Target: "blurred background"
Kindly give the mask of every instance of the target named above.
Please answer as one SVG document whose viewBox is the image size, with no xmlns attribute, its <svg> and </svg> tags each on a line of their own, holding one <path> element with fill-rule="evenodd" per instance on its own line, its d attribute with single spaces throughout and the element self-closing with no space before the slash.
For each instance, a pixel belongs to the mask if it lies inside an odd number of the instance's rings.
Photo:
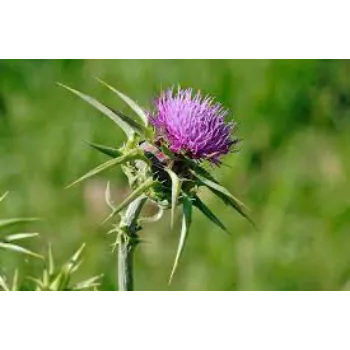
<svg viewBox="0 0 350 350">
<path fill-rule="evenodd" d="M 98 98 L 128 114 L 132 113 L 115 95 L 97 82 L 94 77 L 99 77 L 124 92 L 146 108 L 150 108 L 153 98 L 164 88 L 174 85 L 199 89 L 212 95 L 230 109 L 239 126 L 238 136 L 243 139 L 240 152 L 226 157 L 224 166 L 215 170 L 216 177 L 251 208 L 251 214 L 259 229 L 256 233 L 247 222 L 207 192 L 203 192 L 204 198 L 231 231 L 231 235 L 225 234 L 196 211 L 185 251 L 172 284 L 167 284 L 178 242 L 180 223 L 171 232 L 168 213 L 160 223 L 145 225 L 141 238 L 148 242 L 137 247 L 135 287 L 139 290 L 350 290 L 350 61 L 341 60 L 49 60 L 0 60 L 0 192 L 11 191 L 0 207 L 0 217 L 23 216 L 38 216 L 45 220 L 25 228 L 31 231 L 39 231 L 42 237 L 31 240 L 26 246 L 43 253 L 51 241 L 57 261 L 65 262 L 84 241 L 87 245 L 84 263 L 75 275 L 77 279 L 103 273 L 101 290 L 116 290 L 116 255 L 111 252 L 112 237 L 106 235 L 111 223 L 103 226 L 99 224 L 109 211 L 104 201 L 104 193 L 107 180 L 111 180 L 116 202 L 124 198 L 128 191 L 127 182 L 120 169 L 114 169 L 66 191 L 65 186 L 107 158 L 86 146 L 84 140 L 118 147 L 124 140 L 122 132 L 109 120 L 84 102 L 55 84 L 61 82 Z M 14 268 L 19 267 L 24 288 L 31 283 L 22 276 L 37 274 L 41 263 L 15 254 L 0 251 L 0 272 L 12 276 Z"/>
</svg>

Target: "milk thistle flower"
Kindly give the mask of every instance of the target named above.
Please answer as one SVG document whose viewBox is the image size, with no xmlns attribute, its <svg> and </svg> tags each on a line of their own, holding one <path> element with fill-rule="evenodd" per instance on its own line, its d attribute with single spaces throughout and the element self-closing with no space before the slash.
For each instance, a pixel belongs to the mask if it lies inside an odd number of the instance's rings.
<svg viewBox="0 0 350 350">
<path fill-rule="evenodd" d="M 73 182 L 74 185 L 111 167 L 122 164 L 122 169 L 128 179 L 132 192 L 117 206 L 112 202 L 108 184 L 106 192 L 106 201 L 112 211 L 107 220 L 119 214 L 121 219 L 111 232 L 117 232 L 118 260 L 119 271 L 118 278 L 120 290 L 133 290 L 132 254 L 135 247 L 140 241 L 138 233 L 142 223 L 160 220 L 164 210 L 171 209 L 171 228 L 174 221 L 176 207 L 182 206 L 182 223 L 179 243 L 170 279 L 172 279 L 184 247 L 191 222 L 193 206 L 220 228 L 227 231 L 225 226 L 199 197 L 199 189 L 204 186 L 224 202 L 250 221 L 244 205 L 225 188 L 202 166 L 204 162 L 220 165 L 222 156 L 234 150 L 238 140 L 233 134 L 235 127 L 233 122 L 225 122 L 228 112 L 210 97 L 203 97 L 199 92 L 195 93 L 190 89 L 184 90 L 180 88 L 176 91 L 171 89 L 164 92 L 154 101 L 154 111 L 146 111 L 127 96 L 102 81 L 101 83 L 118 95 L 139 116 L 137 120 L 107 106 L 93 98 L 69 87 L 61 85 L 93 106 L 116 123 L 126 134 L 127 142 L 119 149 L 96 144 L 89 145 L 112 158 Z M 141 211 L 147 200 L 159 206 L 159 213 L 152 218 L 140 218 Z"/>
<path fill-rule="evenodd" d="M 234 122 L 225 123 L 225 118 L 229 112 L 218 103 L 214 103 L 213 99 L 206 97 L 203 98 L 199 91 L 194 95 L 192 89 L 183 90 L 179 88 L 175 94 L 173 88 L 163 93 L 155 102 L 155 111 L 150 120 L 155 127 L 160 138 L 164 138 L 168 143 L 171 151 L 178 154 L 183 154 L 191 159 L 208 160 L 214 163 L 218 163 L 221 156 L 226 154 L 230 151 L 231 147 L 237 143 L 237 138 L 232 139 L 232 132 L 235 126 Z"/>
</svg>

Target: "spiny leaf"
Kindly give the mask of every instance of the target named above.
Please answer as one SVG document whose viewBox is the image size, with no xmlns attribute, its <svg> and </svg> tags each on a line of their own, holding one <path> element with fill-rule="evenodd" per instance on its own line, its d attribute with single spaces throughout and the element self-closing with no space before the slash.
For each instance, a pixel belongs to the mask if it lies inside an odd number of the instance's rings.
<svg viewBox="0 0 350 350">
<path fill-rule="evenodd" d="M 82 255 L 85 249 L 86 244 L 84 242 L 81 246 L 67 262 L 62 268 L 63 287 L 64 285 L 65 289 L 68 285 L 70 278 L 71 274 L 75 272 L 81 265 L 82 261 L 81 260 Z"/>
<path fill-rule="evenodd" d="M 9 192 L 5 192 L 1 197 L 0 195 L 0 203 L 6 198 Z"/>
<path fill-rule="evenodd" d="M 16 233 L 18 234 L 13 234 L 5 237 L 4 240 L 7 242 L 11 242 L 20 240 L 30 238 L 39 236 L 39 233 Z"/>
<path fill-rule="evenodd" d="M 72 265 L 73 267 L 78 261 L 81 257 L 85 248 L 86 244 L 84 242 L 80 247 L 73 255 L 68 261 L 66 264 L 66 265 L 68 268 L 68 270 L 70 270 Z"/>
<path fill-rule="evenodd" d="M 120 157 L 111 159 L 106 162 L 102 164 L 101 164 L 84 175 L 65 188 L 69 188 L 91 177 L 96 175 L 105 170 L 111 167 L 121 164 L 130 160 L 135 159 L 136 154 L 135 152 L 131 152 L 129 153 L 124 155 Z"/>
<path fill-rule="evenodd" d="M 138 115 L 143 122 L 146 127 L 148 126 L 148 117 L 141 107 L 134 101 L 129 97 L 114 88 L 105 82 L 99 79 L 97 79 L 97 80 L 115 93 L 127 104 L 128 104 L 131 109 Z"/>
<path fill-rule="evenodd" d="M 214 181 L 205 176 L 200 175 L 202 174 L 195 173 L 194 174 L 199 180 L 201 182 L 207 187 L 221 193 L 227 197 L 231 198 L 233 200 L 239 204 L 241 206 L 247 208 L 242 202 L 235 197 L 224 187 L 219 184 L 218 183 L 218 182 L 214 180 Z"/>
<path fill-rule="evenodd" d="M 54 281 L 50 284 L 49 289 L 52 290 L 65 290 L 67 287 L 69 283 L 71 275 L 73 271 L 77 264 L 79 264 L 79 259 L 80 259 L 85 248 L 85 243 L 84 243 L 63 266 Z"/>
<path fill-rule="evenodd" d="M 48 288 L 48 289 L 52 291 L 55 291 L 62 290 L 60 289 L 63 284 L 62 279 L 63 281 L 63 273 L 61 270 L 60 272 L 52 283 L 47 287 L 45 283 L 44 288 Z"/>
<path fill-rule="evenodd" d="M 172 197 L 171 216 L 171 228 L 173 228 L 174 222 L 175 212 L 176 204 L 177 204 L 181 189 L 182 182 L 181 181 L 175 172 L 167 168 L 164 169 L 168 172 L 172 182 Z"/>
<path fill-rule="evenodd" d="M 175 259 L 170 277 L 169 281 L 169 285 L 171 283 L 172 279 L 177 267 L 179 260 L 184 248 L 188 233 L 191 222 L 192 212 L 192 204 L 190 199 L 186 196 L 184 196 L 183 201 L 183 208 L 182 225 L 178 247 Z"/>
<path fill-rule="evenodd" d="M 37 278 L 31 277 L 33 276 L 28 276 L 27 279 L 32 281 L 37 285 L 37 289 L 35 290 L 45 290 L 47 289 L 45 284 L 40 280 Z"/>
<path fill-rule="evenodd" d="M 75 264 L 71 271 L 71 273 L 73 273 L 77 271 L 79 269 L 83 262 L 83 260 L 81 260 Z"/>
<path fill-rule="evenodd" d="M 73 287 L 73 290 L 80 290 L 89 289 L 94 287 L 98 287 L 100 284 L 98 281 L 104 276 L 102 275 L 98 275 L 84 281 L 80 282 Z"/>
<path fill-rule="evenodd" d="M 48 272 L 49 276 L 52 276 L 54 274 L 55 268 L 54 258 L 53 255 L 52 248 L 51 244 L 49 244 L 48 251 Z"/>
<path fill-rule="evenodd" d="M 109 156 L 113 158 L 116 158 L 122 156 L 122 152 L 121 152 L 117 149 L 111 147 L 93 143 L 87 142 L 86 142 L 88 145 L 102 153 Z"/>
<path fill-rule="evenodd" d="M 195 195 L 193 203 L 194 206 L 196 207 L 206 216 L 215 224 L 220 227 L 220 228 L 226 232 L 228 232 L 225 226 L 216 216 L 201 200 L 198 196 Z"/>
<path fill-rule="evenodd" d="M 200 184 L 204 185 L 209 189 L 216 195 L 221 199 L 223 200 L 225 204 L 232 206 L 236 211 L 244 217 L 255 227 L 255 225 L 251 218 L 248 215 L 244 210 L 244 208 L 248 209 L 247 208 L 243 203 L 236 198 L 225 188 L 217 183 L 212 181 L 197 174 L 196 175 L 197 179 L 198 179 Z"/>
<path fill-rule="evenodd" d="M 145 182 L 142 184 L 137 188 L 113 210 L 113 212 L 101 223 L 103 224 L 115 215 L 116 215 L 121 211 L 128 205 L 141 195 L 148 189 L 153 186 L 154 182 L 151 178 L 149 180 Z"/>
<path fill-rule="evenodd" d="M 108 206 L 113 210 L 115 209 L 115 208 L 112 198 L 110 188 L 110 181 L 108 181 L 107 184 L 105 192 L 105 200 Z"/>
<path fill-rule="evenodd" d="M 124 121 L 133 128 L 135 132 L 136 132 L 141 136 L 145 136 L 147 132 L 145 127 L 142 125 L 141 125 L 131 118 L 126 115 L 120 111 L 118 111 L 110 107 L 108 107 L 111 111 L 115 113 L 118 117 Z"/>
<path fill-rule="evenodd" d="M 189 166 L 194 174 L 194 175 L 201 176 L 215 183 L 218 183 L 218 181 L 205 169 L 197 163 L 191 159 L 185 158 L 184 160 Z"/>
<path fill-rule="evenodd" d="M 256 230 L 256 226 L 254 222 L 240 205 L 240 204 L 230 197 L 226 196 L 222 193 L 213 189 L 210 190 L 221 199 L 225 204 L 230 206 L 233 208 L 241 215 L 250 222 L 250 223 Z"/>
<path fill-rule="evenodd" d="M 38 258 L 42 259 L 42 256 L 31 251 L 27 249 L 20 246 L 16 245 L 10 243 L 0 242 L 0 248 L 15 252 L 24 254 L 32 256 Z"/>
<path fill-rule="evenodd" d="M 110 230 L 107 232 L 107 235 L 109 235 L 113 233 L 118 233 L 119 231 L 118 227 L 116 225 L 112 225 L 115 226 Z"/>
<path fill-rule="evenodd" d="M 96 99 L 89 96 L 69 87 L 60 83 L 57 84 L 78 96 L 104 114 L 112 120 L 124 131 L 128 138 L 132 138 L 135 132 L 135 131 L 129 124 L 113 111 L 97 100 Z"/>
<path fill-rule="evenodd" d="M 43 277 L 42 279 L 43 285 L 48 286 L 49 286 L 50 281 L 50 277 L 49 272 L 47 268 L 44 268 L 43 273 Z"/>
<path fill-rule="evenodd" d="M 12 218 L 10 219 L 4 219 L 0 220 L 0 229 L 5 228 L 19 224 L 27 223 L 41 220 L 38 218 Z"/>
<path fill-rule="evenodd" d="M 10 289 L 7 284 L 4 277 L 0 275 L 0 288 L 4 290 L 5 291 L 10 291 Z"/>
<path fill-rule="evenodd" d="M 12 284 L 12 286 L 11 290 L 14 291 L 18 291 L 19 289 L 19 282 L 18 284 L 19 276 L 18 269 L 16 269 L 14 273 Z"/>
</svg>

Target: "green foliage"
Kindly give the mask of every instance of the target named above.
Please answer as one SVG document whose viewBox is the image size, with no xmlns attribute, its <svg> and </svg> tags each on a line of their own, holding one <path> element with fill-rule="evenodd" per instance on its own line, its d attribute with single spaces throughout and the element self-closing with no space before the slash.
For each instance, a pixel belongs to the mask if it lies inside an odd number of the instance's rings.
<svg viewBox="0 0 350 350">
<path fill-rule="evenodd" d="M 88 103 L 94 107 L 108 117 L 118 125 L 125 133 L 129 138 L 132 138 L 136 130 L 132 125 L 132 121 L 128 118 L 120 115 L 112 109 L 106 106 L 97 100 L 89 96 L 69 87 L 62 84 L 58 84 L 61 86 L 81 98 Z"/>
<path fill-rule="evenodd" d="M 168 173 L 171 179 L 172 185 L 171 206 L 171 228 L 173 228 L 174 224 L 175 211 L 181 191 L 181 181 L 175 172 L 174 172 L 170 169 L 167 168 L 166 170 Z"/>
<path fill-rule="evenodd" d="M 182 219 L 182 223 L 179 242 L 174 262 L 169 281 L 169 285 L 170 284 L 173 278 L 174 274 L 176 270 L 182 253 L 184 249 L 187 238 L 191 223 L 192 217 L 192 203 L 190 198 L 185 195 L 184 196 L 182 209 L 183 207 Z"/>
<path fill-rule="evenodd" d="M 135 160 L 139 158 L 136 151 L 135 152 L 131 151 L 130 152 L 116 158 L 114 158 L 102 164 L 91 170 L 87 173 L 75 181 L 66 188 L 68 188 L 73 186 L 102 172 L 110 168 L 127 162 L 131 160 Z"/>
<path fill-rule="evenodd" d="M 216 216 L 201 200 L 197 195 L 194 197 L 193 204 L 193 205 L 199 209 L 204 215 L 208 217 L 209 221 L 210 220 L 219 227 L 226 232 L 227 232 L 227 228 L 226 227 Z"/>
<path fill-rule="evenodd" d="M 86 142 L 89 145 L 96 150 L 100 152 L 113 158 L 116 158 L 122 156 L 122 152 L 117 149 L 110 147 L 93 143 Z"/>
<path fill-rule="evenodd" d="M 4 219 L 0 220 L 0 250 L 2 249 L 11 252 L 19 253 L 37 258 L 44 259 L 44 266 L 41 278 L 28 277 L 35 283 L 34 290 L 51 291 L 76 290 L 87 290 L 91 289 L 95 290 L 99 285 L 99 281 L 102 276 L 96 276 L 75 284 L 71 284 L 71 278 L 73 274 L 80 266 L 82 262 L 82 255 L 85 247 L 84 243 L 65 264 L 58 268 L 56 267 L 52 253 L 51 246 L 45 259 L 40 255 L 13 242 L 16 242 L 39 236 L 39 233 L 16 233 L 6 234 L 2 237 L 3 231 L 11 227 L 39 220 L 35 218 L 14 218 L 12 219 Z M 20 290 L 18 269 L 16 269 L 10 285 L 5 276 L 0 275 L 0 290 L 9 291 L 15 291 Z M 4 200 L 7 194 L 0 197 L 0 202 Z"/>
<path fill-rule="evenodd" d="M 224 203 L 231 206 L 233 208 L 240 214 L 253 224 L 253 226 L 255 225 L 252 219 L 249 217 L 245 211 L 246 206 L 239 200 L 230 193 L 226 188 L 211 180 L 194 172 L 195 177 L 196 176 L 198 183 L 198 185 L 205 186 L 210 190 L 218 197 L 223 200 Z"/>
<path fill-rule="evenodd" d="M 37 291 L 63 291 L 86 290 L 95 290 L 100 284 L 101 275 L 95 276 L 86 280 L 76 283 L 71 283 L 72 275 L 78 270 L 82 263 L 82 257 L 85 246 L 85 244 L 83 244 L 66 263 L 59 267 L 55 264 L 51 248 L 49 248 L 47 256 L 45 260 L 45 264 L 41 278 L 36 278 L 32 277 L 30 278 L 34 283 Z"/>
<path fill-rule="evenodd" d="M 0 219 L 0 251 L 1 249 L 5 250 L 31 256 L 38 258 L 42 258 L 40 255 L 28 249 L 21 246 L 14 242 L 20 241 L 24 240 L 28 238 L 36 237 L 40 234 L 36 233 L 13 233 L 9 234 L 8 230 L 14 226 L 28 223 L 39 220 L 36 218 L 12 218 L 10 219 Z M 6 198 L 8 193 L 6 193 L 0 197 L 0 203 Z"/>
<path fill-rule="evenodd" d="M 29 276 L 25 278 L 32 282 L 30 288 L 37 291 L 67 291 L 90 290 L 96 290 L 99 286 L 102 275 L 95 276 L 79 282 L 72 283 L 72 276 L 80 267 L 83 261 L 82 257 L 85 246 L 84 243 L 73 255 L 68 261 L 61 266 L 55 264 L 51 246 L 49 247 L 47 255 L 44 260 L 44 264 L 41 278 Z M 21 290 L 21 286 L 19 282 L 19 275 L 18 270 L 15 270 L 11 285 L 8 281 L 6 277 L 0 275 L 0 290 L 7 291 L 17 291 Z"/>
<path fill-rule="evenodd" d="M 148 117 L 142 108 L 134 101 L 132 99 L 101 80 L 98 80 L 107 87 L 118 95 L 124 102 L 128 104 L 133 111 L 138 115 L 145 126 L 146 128 L 148 125 Z"/>
<path fill-rule="evenodd" d="M 18 270 L 15 270 L 13 278 L 11 283 L 7 281 L 6 277 L 0 275 L 0 291 L 19 291 L 19 287 L 18 283 L 19 275 Z"/>
</svg>

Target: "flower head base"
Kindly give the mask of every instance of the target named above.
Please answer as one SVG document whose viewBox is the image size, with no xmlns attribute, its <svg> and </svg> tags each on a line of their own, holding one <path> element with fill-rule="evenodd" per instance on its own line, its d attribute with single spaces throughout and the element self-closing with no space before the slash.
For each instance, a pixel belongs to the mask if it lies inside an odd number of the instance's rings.
<svg viewBox="0 0 350 350">
<path fill-rule="evenodd" d="M 155 112 L 151 115 L 150 120 L 156 129 L 159 137 L 167 142 L 170 150 L 175 153 L 185 155 L 193 159 L 204 160 L 208 160 L 214 163 L 219 163 L 221 156 L 228 153 L 233 145 L 237 143 L 238 139 L 231 139 L 231 134 L 235 125 L 234 123 L 225 123 L 225 119 L 227 112 L 220 104 L 215 102 L 209 97 L 202 97 L 199 91 L 194 95 L 191 89 L 183 90 L 179 88 L 176 93 L 171 89 L 163 93 L 155 102 Z"/>
</svg>

